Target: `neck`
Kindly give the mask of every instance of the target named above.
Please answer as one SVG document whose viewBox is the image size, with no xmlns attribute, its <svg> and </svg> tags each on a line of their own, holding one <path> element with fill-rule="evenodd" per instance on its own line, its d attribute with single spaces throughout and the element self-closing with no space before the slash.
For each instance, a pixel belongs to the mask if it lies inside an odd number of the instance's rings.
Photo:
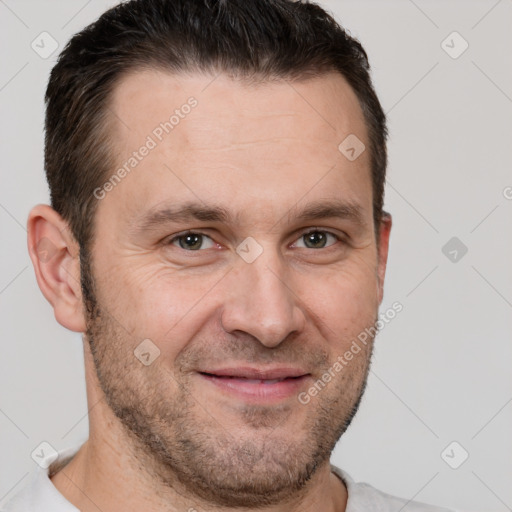
<svg viewBox="0 0 512 512">
<path fill-rule="evenodd" d="M 96 512 L 100 510 L 107 512 L 133 512 L 142 510 L 149 511 L 169 512 L 199 510 L 210 510 L 215 508 L 216 512 L 241 512 L 241 509 L 212 507 L 212 505 L 203 502 L 179 485 L 166 485 L 156 475 L 152 475 L 138 459 L 134 459 L 130 450 L 123 449 L 127 444 L 113 443 L 106 439 L 89 438 L 69 463 L 51 477 L 52 483 L 65 498 L 82 512 Z M 344 512 L 346 508 L 347 494 L 344 484 L 330 469 L 330 464 L 326 463 L 316 471 L 303 493 L 295 500 L 265 508 L 258 509 L 259 512 L 290 512 L 299 510 L 303 512 L 315 512 L 319 510 L 326 512 Z"/>
</svg>

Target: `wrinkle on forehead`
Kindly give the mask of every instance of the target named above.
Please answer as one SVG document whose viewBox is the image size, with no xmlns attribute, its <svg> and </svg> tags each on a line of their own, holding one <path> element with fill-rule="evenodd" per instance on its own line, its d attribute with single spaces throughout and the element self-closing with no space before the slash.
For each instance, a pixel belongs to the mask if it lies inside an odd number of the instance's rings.
<svg viewBox="0 0 512 512">
<path fill-rule="evenodd" d="M 364 152 L 355 162 L 350 162 L 338 151 L 338 145 L 350 133 L 354 133 L 366 143 L 366 129 L 362 112 L 355 94 L 341 75 L 332 74 L 298 83 L 282 81 L 251 85 L 245 85 L 222 75 L 215 79 L 201 75 L 183 76 L 157 71 L 144 71 L 126 76 L 117 86 L 111 107 L 114 115 L 119 117 L 115 134 L 119 165 L 141 146 L 157 125 L 165 121 L 192 96 L 198 103 L 151 151 L 110 194 L 120 194 L 118 203 L 109 214 L 124 215 L 143 206 L 186 198 L 214 198 L 221 202 L 247 210 L 248 201 L 265 214 L 285 212 L 303 197 L 307 200 L 333 194 L 362 204 L 365 210 L 371 211 L 371 187 L 368 152 Z"/>
</svg>

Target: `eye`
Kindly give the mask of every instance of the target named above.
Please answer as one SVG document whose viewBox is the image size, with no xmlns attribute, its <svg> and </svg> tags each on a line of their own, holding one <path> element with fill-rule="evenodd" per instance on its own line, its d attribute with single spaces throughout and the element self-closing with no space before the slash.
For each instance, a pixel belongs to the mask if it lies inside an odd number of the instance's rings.
<svg viewBox="0 0 512 512">
<path fill-rule="evenodd" d="M 183 234 L 176 236 L 169 241 L 169 245 L 176 245 L 181 248 L 188 251 L 197 251 L 201 249 L 205 249 L 212 248 L 214 244 L 213 240 L 205 234 L 194 232 L 188 232 Z M 210 240 L 206 247 L 202 247 L 205 240 Z"/>
<path fill-rule="evenodd" d="M 169 240 L 168 244 L 173 245 L 190 252 L 197 252 L 203 249 L 210 249 L 217 245 L 209 236 L 203 233 L 190 231 L 178 235 Z M 293 246 L 296 247 L 310 249 L 324 249 L 336 244 L 337 241 L 341 241 L 340 237 L 330 232 L 315 228 L 303 234 Z"/>
<path fill-rule="evenodd" d="M 339 237 L 327 231 L 316 229 L 309 231 L 301 236 L 298 240 L 300 241 L 304 241 L 304 246 L 298 246 L 313 249 L 320 249 L 328 247 L 335 244 L 337 241 L 341 241 Z M 328 244 L 329 237 L 334 240 L 332 243 Z M 298 242 L 297 241 L 295 245 L 296 247 Z"/>
</svg>

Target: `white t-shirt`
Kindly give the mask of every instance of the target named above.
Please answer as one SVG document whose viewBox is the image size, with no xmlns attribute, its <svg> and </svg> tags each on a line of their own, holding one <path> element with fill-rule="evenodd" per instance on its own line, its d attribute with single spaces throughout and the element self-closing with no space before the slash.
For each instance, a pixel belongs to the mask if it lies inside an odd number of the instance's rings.
<svg viewBox="0 0 512 512">
<path fill-rule="evenodd" d="M 455 512 L 450 510 L 395 497 L 380 491 L 365 483 L 356 483 L 346 472 L 331 464 L 332 471 L 343 480 L 347 489 L 348 497 L 346 512 L 396 512 L 400 511 L 407 512 Z M 64 498 L 53 484 L 49 477 L 50 468 L 37 467 L 31 475 L 28 483 L 2 507 L 2 512 L 81 512 L 77 508 Z M 63 467 L 74 456 L 78 449 L 74 447 L 59 452 L 58 457 L 53 463 Z M 42 459 L 41 466 L 49 466 L 48 459 Z"/>
</svg>

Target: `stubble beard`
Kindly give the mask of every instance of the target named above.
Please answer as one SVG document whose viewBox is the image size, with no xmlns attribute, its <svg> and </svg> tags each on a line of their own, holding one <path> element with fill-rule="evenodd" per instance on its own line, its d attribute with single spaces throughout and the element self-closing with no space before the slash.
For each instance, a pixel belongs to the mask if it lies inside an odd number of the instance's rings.
<svg viewBox="0 0 512 512">
<path fill-rule="evenodd" d="M 328 461 L 337 441 L 349 426 L 359 406 L 366 385 L 373 343 L 368 343 L 350 370 L 339 375 L 307 405 L 291 404 L 280 408 L 246 404 L 238 410 L 244 425 L 244 429 L 231 429 L 218 417 L 206 410 L 204 404 L 190 392 L 190 375 L 171 371 L 158 363 L 145 368 L 133 355 L 133 340 L 97 301 L 96 287 L 87 258 L 82 258 L 82 288 L 87 319 L 86 339 L 89 344 L 98 380 L 108 405 L 119 421 L 131 442 L 130 449 L 138 467 L 143 468 L 155 483 L 155 491 L 168 488 L 204 503 L 218 506 L 258 508 L 299 498 L 318 468 Z M 294 425 L 292 414 L 296 407 L 311 407 L 300 430 L 300 436 L 290 439 L 285 425 Z M 326 358 L 318 358 L 321 375 L 331 364 Z M 185 359 L 175 369 L 188 365 Z"/>
</svg>

